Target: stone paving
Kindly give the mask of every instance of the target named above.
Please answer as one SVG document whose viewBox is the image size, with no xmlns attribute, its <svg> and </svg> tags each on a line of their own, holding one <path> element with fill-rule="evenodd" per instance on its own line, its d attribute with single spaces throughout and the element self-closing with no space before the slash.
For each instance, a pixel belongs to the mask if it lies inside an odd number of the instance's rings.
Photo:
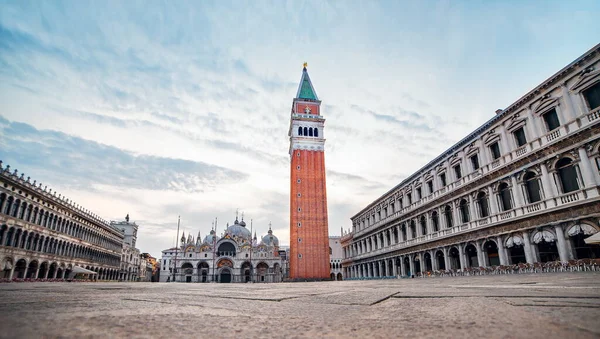
<svg viewBox="0 0 600 339">
<path fill-rule="evenodd" d="M 18 283 L 0 284 L 0 338 L 73 337 L 139 337 L 292 338 L 353 337 L 366 338 L 415 337 L 454 338 L 458 337 L 531 338 L 600 338 L 600 272 L 533 274 L 442 278 L 271 284 L 195 284 L 173 283 Z"/>
</svg>

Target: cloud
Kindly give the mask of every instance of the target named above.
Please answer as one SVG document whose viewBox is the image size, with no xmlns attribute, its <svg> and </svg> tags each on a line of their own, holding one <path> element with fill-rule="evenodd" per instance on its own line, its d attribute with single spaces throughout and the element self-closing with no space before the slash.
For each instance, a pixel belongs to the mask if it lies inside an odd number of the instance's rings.
<svg viewBox="0 0 600 339">
<path fill-rule="evenodd" d="M 132 188 L 144 188 L 156 190 L 171 190 L 185 192 L 200 192 L 208 190 L 214 190 L 217 185 L 226 182 L 239 182 L 247 179 L 248 175 L 242 172 L 201 162 L 152 156 L 141 154 L 137 155 L 117 148 L 100 144 L 59 132 L 36 129 L 30 125 L 8 121 L 0 116 L 1 150 L 0 155 L 6 164 L 15 163 L 51 176 L 54 183 L 58 181 L 83 188 L 98 184 L 113 185 Z"/>
</svg>

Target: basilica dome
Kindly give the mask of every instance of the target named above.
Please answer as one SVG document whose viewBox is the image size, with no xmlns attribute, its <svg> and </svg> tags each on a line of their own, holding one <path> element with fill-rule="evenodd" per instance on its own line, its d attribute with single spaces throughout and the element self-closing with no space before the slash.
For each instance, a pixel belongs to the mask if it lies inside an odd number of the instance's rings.
<svg viewBox="0 0 600 339">
<path fill-rule="evenodd" d="M 251 232 L 244 226 L 246 225 L 244 221 L 240 222 L 236 219 L 233 225 L 229 226 L 226 230 L 226 234 L 228 234 L 233 237 L 235 236 L 246 239 L 250 239 L 251 237 Z"/>
<path fill-rule="evenodd" d="M 214 230 L 211 230 L 209 235 L 207 235 L 204 239 L 203 243 L 209 244 L 213 244 L 213 242 L 217 242 L 219 239 L 219 238 Z"/>
<path fill-rule="evenodd" d="M 268 234 L 263 237 L 262 240 L 262 244 L 266 245 L 267 246 L 279 246 L 279 242 L 278 239 L 273 233 L 270 227 L 268 233 Z"/>
</svg>

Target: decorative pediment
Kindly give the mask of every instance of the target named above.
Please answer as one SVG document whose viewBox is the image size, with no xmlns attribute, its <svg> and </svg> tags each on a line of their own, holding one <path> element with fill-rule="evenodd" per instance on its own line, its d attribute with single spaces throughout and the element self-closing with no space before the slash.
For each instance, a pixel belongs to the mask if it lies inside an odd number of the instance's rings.
<svg viewBox="0 0 600 339">
<path fill-rule="evenodd" d="M 532 110 L 534 114 L 538 114 L 539 115 L 543 113 L 551 108 L 559 105 L 559 97 L 553 97 L 549 94 L 548 94 L 544 96 L 543 96 L 541 101 L 535 105 L 532 106 Z"/>
<path fill-rule="evenodd" d="M 492 143 L 500 139 L 500 136 L 497 134 L 492 134 L 488 133 L 488 136 L 487 134 L 484 140 L 484 143 L 487 145 Z"/>
<path fill-rule="evenodd" d="M 526 121 L 526 119 L 524 118 L 522 119 L 512 119 L 512 120 L 509 125 L 508 124 L 507 130 L 510 131 L 514 130 L 524 125 Z"/>
<path fill-rule="evenodd" d="M 591 66 L 582 71 L 577 82 L 568 89 L 575 92 L 580 92 L 584 90 L 588 87 L 599 81 L 600 81 L 600 70 L 594 70 L 594 66 Z"/>
</svg>

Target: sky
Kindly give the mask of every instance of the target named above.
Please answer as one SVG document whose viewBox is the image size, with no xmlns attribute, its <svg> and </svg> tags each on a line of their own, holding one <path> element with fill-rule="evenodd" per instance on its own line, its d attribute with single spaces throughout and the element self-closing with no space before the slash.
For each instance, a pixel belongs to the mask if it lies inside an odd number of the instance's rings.
<svg viewBox="0 0 600 339">
<path fill-rule="evenodd" d="M 260 236 L 266 234 L 270 222 L 282 245 L 289 245 L 289 143 L 288 132 L 292 99 L 296 94 L 304 61 L 322 105 L 326 139 L 325 150 L 330 236 L 350 228 L 353 215 L 489 119 L 498 108 L 504 108 L 600 42 L 600 1 L 332 1 L 0 1 L 0 160 L 108 220 L 123 220 L 126 214 L 139 224 L 137 247 L 156 256 L 174 244 L 179 215 L 182 232 L 207 235 L 216 217 L 218 233 L 235 220 L 236 209 Z"/>
</svg>

